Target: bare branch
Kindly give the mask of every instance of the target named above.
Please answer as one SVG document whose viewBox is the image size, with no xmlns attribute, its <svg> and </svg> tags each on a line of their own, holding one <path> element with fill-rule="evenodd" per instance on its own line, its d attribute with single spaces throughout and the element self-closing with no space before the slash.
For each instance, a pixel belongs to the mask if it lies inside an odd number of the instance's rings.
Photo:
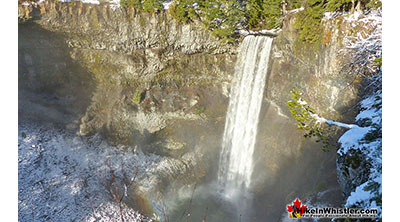
<svg viewBox="0 0 400 222">
<path fill-rule="evenodd" d="M 208 207 L 207 206 L 203 217 L 202 222 L 206 222 L 206 219 L 208 211 Z"/>
<path fill-rule="evenodd" d="M 194 194 L 197 184 L 195 184 L 191 197 L 189 204 L 187 218 L 187 222 L 191 221 L 190 220 L 191 212 L 191 207 Z"/>
</svg>

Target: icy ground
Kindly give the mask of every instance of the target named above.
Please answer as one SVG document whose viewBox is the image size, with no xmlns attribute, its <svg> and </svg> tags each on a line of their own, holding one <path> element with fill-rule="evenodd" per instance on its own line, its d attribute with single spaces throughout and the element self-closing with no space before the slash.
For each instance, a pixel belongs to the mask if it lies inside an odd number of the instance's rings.
<svg viewBox="0 0 400 222">
<path fill-rule="evenodd" d="M 50 128 L 31 124 L 20 124 L 18 140 L 18 209 L 19 221 L 120 221 L 119 207 L 105 188 L 100 177 L 110 181 L 110 174 L 105 162 L 109 160 L 112 168 L 115 172 L 115 176 L 122 196 L 123 190 L 122 178 L 129 181 L 133 179 L 137 170 L 137 180 L 145 176 L 146 172 L 158 165 L 162 158 L 152 154 L 146 155 L 141 152 L 127 152 L 121 151 L 121 146 L 115 147 L 101 140 L 100 136 L 94 136 L 90 139 L 86 139 L 63 130 Z M 153 221 L 123 204 L 123 214 L 125 221 Z"/>
</svg>

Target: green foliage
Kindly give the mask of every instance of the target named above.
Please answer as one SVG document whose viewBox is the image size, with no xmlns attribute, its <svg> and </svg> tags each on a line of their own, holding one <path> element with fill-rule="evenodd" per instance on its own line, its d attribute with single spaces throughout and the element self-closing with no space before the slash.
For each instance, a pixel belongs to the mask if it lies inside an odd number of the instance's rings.
<svg viewBox="0 0 400 222">
<path fill-rule="evenodd" d="M 354 9 L 358 5 L 360 5 L 361 9 L 376 9 L 382 7 L 382 3 L 381 0 L 328 0 L 326 4 L 326 11 L 334 12 L 335 11 L 349 11 Z"/>
<path fill-rule="evenodd" d="M 169 8 L 169 14 L 175 19 L 180 22 L 187 22 L 189 19 L 187 15 L 186 16 L 186 11 L 185 7 L 183 7 L 180 3 L 180 1 L 174 1 Z"/>
<path fill-rule="evenodd" d="M 216 1 L 211 4 L 204 6 L 209 8 L 205 13 L 205 19 L 203 23 L 208 29 L 212 31 L 212 34 L 228 42 L 233 42 L 236 36 L 235 30 L 236 30 L 238 26 L 241 22 L 244 17 L 244 9 L 235 1 L 224 1 L 223 0 L 224 4 L 220 4 Z"/>
<path fill-rule="evenodd" d="M 326 5 L 326 10 L 329 11 L 333 12 L 336 11 L 348 11 L 353 7 L 354 9 L 353 1 L 355 4 L 354 0 L 329 0 Z"/>
<path fill-rule="evenodd" d="M 143 3 L 143 10 L 146 12 L 151 12 L 153 13 L 158 11 L 162 11 L 163 9 L 163 5 L 161 4 L 159 0 L 144 0 Z"/>
<path fill-rule="evenodd" d="M 282 21 L 281 0 L 249 0 L 245 1 L 231 0 L 176 0 L 170 8 L 169 13 L 176 19 L 181 22 L 189 22 L 199 18 L 205 27 L 212 32 L 212 34 L 228 42 L 233 42 L 237 36 L 236 30 L 240 28 L 248 28 L 253 29 L 268 28 L 268 29 L 280 27 Z"/>
<path fill-rule="evenodd" d="M 281 26 L 282 15 L 282 11 L 281 0 L 248 0 L 246 3 L 245 13 L 246 17 L 247 26 L 252 29 L 257 28 L 265 28 L 269 29 L 276 28 Z"/>
<path fill-rule="evenodd" d="M 246 6 L 246 13 L 247 23 L 249 27 L 250 28 L 254 28 L 258 26 L 261 21 L 262 15 L 261 1 L 259 0 L 248 0 Z"/>
<path fill-rule="evenodd" d="M 140 10 L 140 12 L 143 8 L 141 1 L 142 0 L 120 0 L 120 2 L 121 6 L 125 8 L 129 6 L 133 6 L 134 8 Z"/>
<path fill-rule="evenodd" d="M 131 98 L 132 103 L 133 103 L 137 105 L 141 102 L 141 90 L 138 88 L 136 88 L 135 92 L 132 99 Z"/>
<path fill-rule="evenodd" d="M 363 189 L 364 191 L 368 191 L 373 194 L 373 198 L 371 200 L 375 201 L 378 206 L 382 206 L 382 195 L 379 191 L 381 187 L 381 184 L 377 182 L 373 181 L 370 181 Z"/>
<path fill-rule="evenodd" d="M 318 121 L 318 116 L 313 108 L 308 105 L 308 101 L 302 98 L 301 95 L 302 95 L 301 91 L 297 89 L 293 89 L 291 92 L 291 99 L 286 101 L 290 112 L 292 116 L 297 122 L 298 129 L 306 131 L 303 137 L 317 137 L 317 142 L 322 142 L 323 145 L 322 148 L 323 151 L 327 151 L 329 146 L 329 140 L 328 136 L 324 135 L 323 128 L 320 121 Z"/>
<path fill-rule="evenodd" d="M 193 0 L 175 0 L 172 4 L 169 9 L 169 13 L 177 20 L 180 22 L 184 22 L 193 21 L 198 18 L 199 18 L 199 14 L 195 11 L 194 4 L 199 2 L 200 3 L 203 1 Z"/>
<path fill-rule="evenodd" d="M 195 20 L 200 20 L 207 29 L 215 36 L 227 42 L 232 42 L 237 38 L 236 29 L 269 29 L 281 27 L 283 18 L 282 9 L 282 0 L 174 0 L 168 11 L 174 19 L 180 22 L 191 22 Z M 286 0 L 287 9 L 292 9 L 304 6 L 305 10 L 296 14 L 296 19 L 295 26 L 299 30 L 300 40 L 312 43 L 320 43 L 322 39 L 322 33 L 321 20 L 325 11 L 348 11 L 354 8 L 359 2 L 363 8 L 372 9 L 378 8 L 382 6 L 381 0 Z M 124 7 L 132 6 L 139 11 L 151 12 L 153 13 L 163 10 L 162 4 L 163 0 L 121 0 L 120 4 Z"/>
<path fill-rule="evenodd" d="M 306 0 L 286 0 L 289 9 L 294 9 L 299 8 L 305 5 Z"/>
<path fill-rule="evenodd" d="M 382 66 L 382 57 L 378 57 L 380 58 L 377 58 L 373 61 L 375 62 L 377 66 Z"/>
<path fill-rule="evenodd" d="M 270 29 L 280 27 L 282 22 L 281 20 L 282 18 L 281 5 L 281 1 L 279 0 L 264 0 L 262 4 L 263 8 L 263 18 L 265 18 L 265 22 L 266 28 Z"/>
<path fill-rule="evenodd" d="M 26 138 L 27 136 L 25 132 L 22 132 L 21 134 L 22 138 Z"/>
<path fill-rule="evenodd" d="M 319 0 L 307 0 L 308 6 L 305 10 L 298 13 L 296 17 L 295 23 L 295 27 L 299 30 L 299 39 L 306 42 L 313 43 L 320 43 L 322 39 L 323 30 L 321 25 L 321 21 L 323 17 L 324 9 L 323 1 Z"/>
<path fill-rule="evenodd" d="M 235 32 L 236 28 L 241 21 L 244 17 L 243 9 L 237 1 L 227 0 L 218 1 L 216 0 L 209 0 L 205 1 L 197 0 L 177 0 L 170 6 L 169 12 L 175 19 L 181 22 L 191 22 L 197 19 L 201 20 L 203 24 L 206 29 L 210 30 L 213 35 L 218 37 L 229 42 L 234 41 L 235 37 Z"/>
<path fill-rule="evenodd" d="M 196 113 L 194 114 L 201 115 L 199 114 L 204 113 L 205 109 L 205 107 L 203 106 L 199 106 L 197 107 L 196 107 L 194 111 Z"/>
<path fill-rule="evenodd" d="M 382 4 L 381 0 L 371 0 L 364 6 L 368 9 L 375 9 L 382 8 Z"/>
<path fill-rule="evenodd" d="M 125 7 L 132 6 L 136 9 L 140 11 L 148 12 L 152 12 L 152 13 L 163 10 L 163 6 L 161 2 L 158 0 L 142 0 L 144 1 L 138 0 L 120 0 L 120 3 L 122 7 Z"/>
<path fill-rule="evenodd" d="M 299 38 L 303 41 L 311 43 L 321 43 L 323 32 L 321 25 L 321 21 L 323 17 L 323 12 L 333 12 L 338 11 L 347 12 L 353 10 L 359 4 L 361 9 L 375 9 L 383 6 L 380 0 L 290 0 L 290 4 L 297 6 L 303 5 L 305 6 L 305 10 L 296 14 L 295 26 L 299 31 Z"/>
</svg>

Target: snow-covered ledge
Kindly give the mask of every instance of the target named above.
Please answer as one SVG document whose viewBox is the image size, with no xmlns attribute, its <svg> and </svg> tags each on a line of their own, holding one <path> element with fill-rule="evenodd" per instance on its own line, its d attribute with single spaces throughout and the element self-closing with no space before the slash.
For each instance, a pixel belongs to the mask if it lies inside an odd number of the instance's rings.
<svg viewBox="0 0 400 222">
<path fill-rule="evenodd" d="M 304 7 L 302 7 L 300 8 L 295 9 L 288 11 L 287 10 L 287 14 L 297 13 L 301 11 L 304 11 Z"/>
<path fill-rule="evenodd" d="M 281 29 L 271 29 L 269 30 L 261 30 L 257 31 L 247 30 L 239 30 L 238 32 L 239 34 L 244 36 L 251 35 L 259 35 L 270 36 L 274 37 L 278 36 L 281 31 Z"/>
</svg>

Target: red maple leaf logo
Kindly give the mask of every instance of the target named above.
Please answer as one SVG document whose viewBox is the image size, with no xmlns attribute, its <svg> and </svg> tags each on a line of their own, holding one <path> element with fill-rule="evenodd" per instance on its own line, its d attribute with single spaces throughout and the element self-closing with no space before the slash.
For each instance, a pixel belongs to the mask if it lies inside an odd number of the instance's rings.
<svg viewBox="0 0 400 222">
<path fill-rule="evenodd" d="M 293 210 L 292 205 L 288 205 L 287 208 L 288 208 L 288 212 L 292 212 Z"/>
<path fill-rule="evenodd" d="M 300 209 L 300 207 L 301 203 L 298 199 L 297 197 L 296 200 L 292 203 L 297 206 L 298 209 Z"/>
<path fill-rule="evenodd" d="M 307 207 L 306 205 L 301 205 L 301 200 L 300 202 L 298 198 L 296 198 L 292 205 L 287 205 L 287 209 L 289 213 L 289 217 L 293 218 L 294 217 L 301 217 L 305 211 L 306 211 Z"/>
</svg>

